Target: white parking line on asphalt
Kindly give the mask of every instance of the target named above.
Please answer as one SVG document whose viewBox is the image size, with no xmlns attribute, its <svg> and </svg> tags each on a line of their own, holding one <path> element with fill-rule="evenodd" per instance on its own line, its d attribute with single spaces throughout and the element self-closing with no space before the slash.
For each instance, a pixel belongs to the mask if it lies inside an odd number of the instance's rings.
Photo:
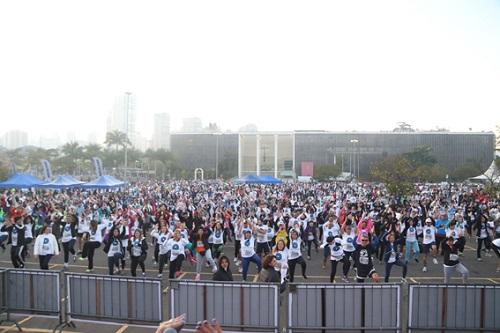
<svg viewBox="0 0 500 333">
<path fill-rule="evenodd" d="M 17 329 L 16 325 L 12 325 L 12 326 L 6 328 L 1 331 L 1 333 L 4 333 L 9 331 L 13 329 Z M 24 323 L 32 319 L 33 317 L 34 316 L 30 316 L 18 322 L 18 324 L 19 326 Z M 23 329 L 24 331 L 24 328 Z"/>
<path fill-rule="evenodd" d="M 128 325 L 124 325 L 120 327 L 115 333 L 123 333 L 128 327 Z"/>
</svg>

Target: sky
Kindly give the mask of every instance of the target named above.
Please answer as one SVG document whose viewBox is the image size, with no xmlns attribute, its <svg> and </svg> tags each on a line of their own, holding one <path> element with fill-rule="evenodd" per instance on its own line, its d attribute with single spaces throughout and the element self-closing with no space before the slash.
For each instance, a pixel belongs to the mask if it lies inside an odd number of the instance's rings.
<svg viewBox="0 0 500 333">
<path fill-rule="evenodd" d="M 107 115 L 116 97 L 126 91 L 136 94 L 139 131 L 147 138 L 152 135 L 153 113 L 166 112 L 172 116 L 172 130 L 180 129 L 182 118 L 197 116 L 206 124 L 214 121 L 223 129 L 235 130 L 248 123 L 255 123 L 259 130 L 298 130 L 369 131 L 392 130 L 401 120 L 418 129 L 446 128 L 453 131 L 490 131 L 500 124 L 500 1 L 463 0 L 393 1 L 121 1 L 50 1 L 6 1 L 0 1 L 0 134 L 13 129 L 25 129 L 31 136 L 73 133 L 83 139 L 91 132 L 104 133 Z"/>
</svg>

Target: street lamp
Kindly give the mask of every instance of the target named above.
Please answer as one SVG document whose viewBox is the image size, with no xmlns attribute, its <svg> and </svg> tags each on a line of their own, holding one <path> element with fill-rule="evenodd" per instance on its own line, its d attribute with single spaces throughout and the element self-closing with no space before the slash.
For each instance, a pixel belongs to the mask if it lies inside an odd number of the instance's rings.
<svg viewBox="0 0 500 333">
<path fill-rule="evenodd" d="M 220 135 L 221 137 L 222 133 L 216 133 L 212 134 L 216 137 L 216 153 L 215 170 L 215 179 L 218 179 L 218 175 L 219 153 L 219 137 Z"/>
<path fill-rule="evenodd" d="M 351 143 L 356 146 L 357 150 L 356 152 L 355 150 L 354 166 L 353 170 L 355 175 L 356 175 L 356 158 L 357 160 L 357 178 L 359 181 L 359 140 L 357 139 L 351 139 L 350 142 Z"/>
</svg>

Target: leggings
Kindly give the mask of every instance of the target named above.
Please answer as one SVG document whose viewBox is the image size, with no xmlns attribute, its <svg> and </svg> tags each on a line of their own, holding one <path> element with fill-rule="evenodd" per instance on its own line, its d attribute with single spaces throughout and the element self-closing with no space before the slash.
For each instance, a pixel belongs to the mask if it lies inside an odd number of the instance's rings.
<svg viewBox="0 0 500 333">
<path fill-rule="evenodd" d="M 306 273 L 306 269 L 307 265 L 305 261 L 302 256 L 299 257 L 294 259 L 290 259 L 288 262 L 289 268 L 290 282 L 294 282 L 295 266 L 298 264 L 302 265 L 301 266 L 303 278 L 307 278 Z"/>
<path fill-rule="evenodd" d="M 240 254 L 241 245 L 241 241 L 239 240 L 235 240 L 235 249 L 234 256 L 235 258 L 239 258 Z"/>
<path fill-rule="evenodd" d="M 15 269 L 16 268 L 24 268 L 24 261 L 23 261 L 21 253 L 22 253 L 24 246 L 22 245 L 18 246 L 11 246 L 11 250 L 10 254 L 12 263 Z"/>
<path fill-rule="evenodd" d="M 159 274 L 162 274 L 165 264 L 167 264 L 169 259 L 170 253 L 171 252 L 168 252 L 164 254 L 159 254 L 159 267 L 158 265 L 159 270 Z"/>
<path fill-rule="evenodd" d="M 311 248 L 313 243 L 314 243 L 316 251 L 318 248 L 318 244 L 317 240 L 313 239 L 315 240 L 307 240 L 307 253 L 309 258 L 311 255 Z"/>
<path fill-rule="evenodd" d="M 385 282 L 389 282 L 389 279 L 392 268 L 394 265 L 399 266 L 403 268 L 402 277 L 405 278 L 407 273 L 407 266 L 406 262 L 400 259 L 395 260 L 397 261 L 391 263 L 387 262 L 386 261 L 385 268 Z"/>
<path fill-rule="evenodd" d="M 197 252 L 196 253 L 196 272 L 197 274 L 201 273 L 202 269 L 203 262 L 205 258 L 212 267 L 217 267 L 212 257 L 210 249 L 207 249 L 203 255 Z"/>
<path fill-rule="evenodd" d="M 333 284 L 337 269 L 337 266 L 340 261 L 335 260 L 331 260 L 331 269 L 330 278 L 330 282 L 331 284 L 332 282 Z"/>
<path fill-rule="evenodd" d="M 131 256 L 131 275 L 135 277 L 137 268 L 139 265 L 141 268 L 143 273 L 145 273 L 145 264 L 144 262 L 146 258 L 146 255 L 140 255 L 142 256 L 134 257 L 136 256 Z"/>
<path fill-rule="evenodd" d="M 477 258 L 481 258 L 481 251 L 483 242 L 484 242 L 485 248 L 489 250 L 491 248 L 490 245 L 491 241 L 489 237 L 485 237 L 487 238 L 478 238 L 477 243 Z"/>
<path fill-rule="evenodd" d="M 254 262 L 257 266 L 257 269 L 259 273 L 261 270 L 261 261 L 260 257 L 256 254 L 253 255 L 253 256 L 245 258 L 242 258 L 242 269 L 243 281 L 246 281 L 247 277 L 248 270 L 250 262 Z"/>
<path fill-rule="evenodd" d="M 69 254 L 70 252 L 73 256 L 76 253 L 74 249 L 75 239 L 71 239 L 70 241 L 62 243 L 63 247 L 64 255 L 64 263 L 66 263 L 67 265 L 69 258 Z"/>
<path fill-rule="evenodd" d="M 213 247 L 213 258 L 219 258 L 223 251 L 224 245 L 222 244 L 215 244 Z"/>
<path fill-rule="evenodd" d="M 101 244 L 99 242 L 95 241 L 89 241 L 84 244 L 82 254 L 82 258 L 84 258 L 88 257 L 88 269 L 93 269 L 93 261 L 95 249 L 99 248 Z"/>
<path fill-rule="evenodd" d="M 122 259 L 122 255 L 118 253 L 113 256 L 108 256 L 108 269 L 109 275 L 114 275 L 114 267 L 119 268 L 120 262 L 121 257 Z"/>
<path fill-rule="evenodd" d="M 53 255 L 38 255 L 39 259 L 40 269 L 43 270 L 48 270 L 49 268 L 49 262 L 52 256 Z"/>
<path fill-rule="evenodd" d="M 447 266 L 443 265 L 444 271 L 444 283 L 448 284 L 449 283 L 451 278 L 451 274 L 455 271 L 459 272 L 462 275 L 463 283 L 466 283 L 469 276 L 469 271 L 463 264 L 459 263 L 453 266 Z"/>
<path fill-rule="evenodd" d="M 345 251 L 344 253 L 343 264 L 343 273 L 344 277 L 347 277 L 349 270 L 351 266 L 350 258 L 353 256 L 353 252 L 349 252 Z"/>
<path fill-rule="evenodd" d="M 182 263 L 185 258 L 183 254 L 181 254 L 177 256 L 176 259 L 170 262 L 169 271 L 169 279 L 171 279 L 175 278 L 176 273 L 180 271 L 182 267 Z"/>
</svg>

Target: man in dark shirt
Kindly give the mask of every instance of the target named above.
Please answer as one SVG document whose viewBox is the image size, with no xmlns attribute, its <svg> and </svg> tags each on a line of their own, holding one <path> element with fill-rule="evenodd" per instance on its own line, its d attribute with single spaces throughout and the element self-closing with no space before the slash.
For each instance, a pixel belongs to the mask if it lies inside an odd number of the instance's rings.
<svg viewBox="0 0 500 333">
<path fill-rule="evenodd" d="M 357 282 L 363 283 L 367 278 L 371 278 L 375 282 L 380 282 L 380 277 L 375 270 L 373 263 L 372 256 L 375 252 L 375 250 L 371 244 L 368 235 L 364 234 L 361 234 L 361 245 L 357 245 L 354 254 L 354 259 L 356 271 L 356 276 Z"/>
</svg>

